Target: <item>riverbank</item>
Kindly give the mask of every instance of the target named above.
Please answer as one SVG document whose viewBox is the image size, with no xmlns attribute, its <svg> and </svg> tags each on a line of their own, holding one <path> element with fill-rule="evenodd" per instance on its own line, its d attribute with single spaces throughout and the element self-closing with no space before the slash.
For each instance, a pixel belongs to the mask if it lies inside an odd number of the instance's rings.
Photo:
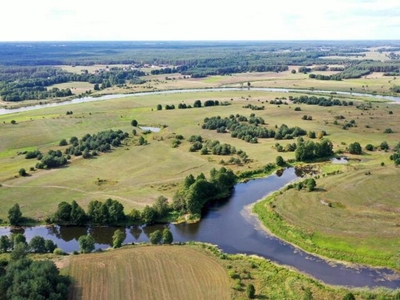
<svg viewBox="0 0 400 300">
<path fill-rule="evenodd" d="M 12 103 L 12 108 L 9 107 L 10 104 L 4 104 L 0 105 L 0 114 L 8 114 L 31 110 L 49 107 L 95 101 L 108 100 L 118 98 L 133 96 L 140 96 L 166 94 L 202 92 L 231 91 L 246 91 L 244 88 L 228 87 L 215 87 L 195 88 L 189 89 L 185 88 L 179 89 L 171 89 L 147 91 L 143 91 L 120 94 L 102 94 L 86 96 L 79 98 L 79 96 L 74 98 L 72 97 L 55 99 L 44 101 L 39 101 L 19 103 Z M 367 99 L 379 102 L 391 101 L 400 102 L 400 97 L 393 95 L 391 96 L 387 95 L 356 93 L 340 91 L 305 89 L 255 87 L 253 87 L 247 91 L 257 91 L 288 93 L 290 92 L 303 94 L 339 97 L 347 96 L 356 99 Z"/>
<path fill-rule="evenodd" d="M 262 223 L 268 230 L 272 234 L 302 249 L 307 252 L 318 255 L 322 257 L 346 263 L 347 262 L 354 264 L 369 265 L 377 267 L 387 267 L 397 269 L 397 260 L 393 258 L 390 254 L 371 250 L 357 251 L 353 245 L 346 244 L 345 240 L 341 240 L 332 236 L 321 239 L 321 233 L 317 233 L 313 231 L 307 231 L 299 226 L 289 224 L 280 214 L 275 211 L 277 197 L 281 195 L 283 196 L 285 192 L 279 191 L 268 196 L 254 205 L 253 211 Z M 322 243 L 323 240 L 327 242 Z"/>
</svg>

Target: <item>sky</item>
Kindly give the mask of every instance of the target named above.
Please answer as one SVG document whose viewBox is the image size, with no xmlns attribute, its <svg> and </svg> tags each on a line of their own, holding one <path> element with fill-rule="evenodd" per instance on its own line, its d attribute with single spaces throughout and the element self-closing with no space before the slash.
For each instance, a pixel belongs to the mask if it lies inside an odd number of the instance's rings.
<svg viewBox="0 0 400 300">
<path fill-rule="evenodd" d="M 3 3 L 2 15 L 0 19 L 0 41 L 69 41 L 148 40 L 351 40 L 400 39 L 400 0 L 336 0 L 332 1 L 314 0 L 277 0 L 273 1 L 249 0 L 245 1 L 211 0 L 192 1 L 188 0 L 120 0 L 104 1 L 82 0 L 7 0 Z"/>
</svg>

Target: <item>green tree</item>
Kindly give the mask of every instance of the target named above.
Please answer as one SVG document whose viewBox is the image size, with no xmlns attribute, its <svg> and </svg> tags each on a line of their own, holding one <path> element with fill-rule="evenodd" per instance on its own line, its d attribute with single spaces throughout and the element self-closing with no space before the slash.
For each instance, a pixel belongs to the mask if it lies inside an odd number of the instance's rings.
<svg viewBox="0 0 400 300">
<path fill-rule="evenodd" d="M 69 277 L 60 275 L 59 271 L 53 262 L 48 260 L 34 261 L 25 258 L 10 262 L 4 273 L 0 281 L 0 299 L 67 299 L 69 290 L 70 281 Z"/>
<path fill-rule="evenodd" d="M 157 110 L 162 110 L 162 105 L 160 104 L 157 105 Z"/>
<path fill-rule="evenodd" d="M 246 290 L 246 294 L 248 298 L 253 299 L 254 299 L 255 295 L 255 289 L 254 285 L 250 283 L 247 287 Z"/>
<path fill-rule="evenodd" d="M 123 231 L 119 229 L 117 229 L 114 233 L 112 238 L 113 240 L 113 248 L 119 248 L 123 245 L 122 244 L 126 237 L 126 233 Z"/>
<path fill-rule="evenodd" d="M 169 207 L 167 198 L 163 196 L 158 196 L 153 206 L 153 207 L 157 214 L 157 218 L 161 218 L 165 217 L 168 213 L 170 208 Z"/>
<path fill-rule="evenodd" d="M 193 107 L 198 108 L 202 106 L 202 104 L 200 100 L 196 100 L 194 103 Z"/>
<path fill-rule="evenodd" d="M 19 243 L 23 243 L 23 244 L 27 245 L 26 238 L 22 233 L 13 233 L 11 236 L 10 241 L 11 239 L 11 245 L 13 249 L 15 245 Z"/>
<path fill-rule="evenodd" d="M 309 192 L 310 192 L 314 191 L 316 186 L 316 182 L 314 178 L 310 178 L 306 180 L 306 185 Z"/>
<path fill-rule="evenodd" d="M 84 235 L 79 237 L 78 241 L 80 248 L 81 253 L 88 253 L 92 252 L 95 248 L 95 242 L 94 238 L 90 235 Z"/>
<path fill-rule="evenodd" d="M 32 252 L 37 253 L 45 253 L 46 251 L 45 240 L 43 237 L 39 236 L 34 236 L 29 243 L 29 247 Z"/>
<path fill-rule="evenodd" d="M 171 231 L 167 228 L 165 228 L 162 233 L 162 236 L 163 244 L 172 244 L 173 240 L 173 236 Z"/>
<path fill-rule="evenodd" d="M 63 201 L 59 203 L 58 206 L 57 210 L 54 215 L 54 221 L 57 223 L 67 223 L 70 221 L 71 217 L 72 206 L 68 203 L 64 201 Z"/>
<path fill-rule="evenodd" d="M 28 246 L 24 243 L 21 242 L 19 243 L 14 244 L 14 247 L 10 255 L 11 260 L 15 261 L 23 258 L 26 257 L 26 256 L 28 252 Z"/>
<path fill-rule="evenodd" d="M 8 212 L 8 218 L 11 225 L 19 225 L 19 224 L 22 219 L 22 213 L 20 209 L 20 207 L 18 203 L 16 203 Z"/>
<path fill-rule="evenodd" d="M 383 150 L 389 150 L 389 146 L 387 142 L 385 141 L 383 141 L 380 145 L 380 149 Z"/>
<path fill-rule="evenodd" d="M 135 127 L 139 126 L 138 125 L 138 121 L 134 119 L 134 120 L 131 121 L 131 125 Z"/>
<path fill-rule="evenodd" d="M 142 212 L 141 217 L 141 218 L 145 224 L 151 224 L 155 222 L 157 215 L 156 211 L 151 207 L 147 205 L 146 205 Z"/>
<path fill-rule="evenodd" d="M 64 146 L 68 145 L 68 143 L 66 139 L 62 139 L 61 141 L 60 139 L 59 146 Z"/>
<path fill-rule="evenodd" d="M 285 165 L 285 162 L 283 158 L 281 157 L 283 156 L 277 156 L 276 159 L 276 165 L 282 167 Z"/>
<path fill-rule="evenodd" d="M 87 217 L 86 216 L 85 212 L 82 207 L 80 207 L 78 203 L 74 200 L 73 200 L 71 204 L 70 219 L 71 223 L 75 225 L 83 225 L 85 222 Z"/>
<path fill-rule="evenodd" d="M 157 244 L 161 243 L 162 239 L 162 234 L 160 230 L 156 230 L 149 235 L 149 239 L 152 245 L 153 244 Z"/>
<path fill-rule="evenodd" d="M 27 176 L 27 173 L 25 169 L 23 168 L 21 168 L 18 173 L 19 173 L 20 176 Z"/>
<path fill-rule="evenodd" d="M 57 244 L 55 244 L 52 240 L 48 239 L 46 240 L 45 241 L 45 246 L 46 252 L 51 253 L 53 253 L 56 248 L 57 248 Z"/>
<path fill-rule="evenodd" d="M 6 235 L 2 235 L 0 238 L 0 252 L 2 253 L 6 253 L 11 247 L 11 243 L 10 238 Z"/>
<path fill-rule="evenodd" d="M 348 148 L 351 155 L 352 154 L 358 154 L 358 155 L 362 154 L 362 149 L 361 145 L 357 142 L 353 142 L 355 143 L 351 143 Z"/>
<path fill-rule="evenodd" d="M 374 150 L 374 146 L 371 144 L 367 144 L 365 147 L 366 150 L 369 151 L 373 151 Z"/>
<path fill-rule="evenodd" d="M 94 86 L 94 90 L 97 91 L 101 90 L 100 89 L 99 85 L 97 82 Z"/>
</svg>

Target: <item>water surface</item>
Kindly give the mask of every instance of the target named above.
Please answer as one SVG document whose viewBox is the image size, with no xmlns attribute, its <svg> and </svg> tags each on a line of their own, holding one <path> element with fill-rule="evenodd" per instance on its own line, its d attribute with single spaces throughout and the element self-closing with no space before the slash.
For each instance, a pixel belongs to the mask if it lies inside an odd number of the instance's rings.
<svg viewBox="0 0 400 300">
<path fill-rule="evenodd" d="M 209 206 L 207 211 L 200 222 L 196 224 L 183 224 L 177 225 L 169 224 L 138 227 L 120 228 L 125 231 L 127 236 L 124 243 L 147 242 L 149 234 L 155 230 L 169 227 L 172 232 L 176 242 L 197 241 L 212 243 L 228 253 L 242 253 L 259 255 L 280 264 L 293 267 L 300 271 L 308 274 L 328 284 L 358 287 L 372 287 L 379 286 L 391 288 L 400 288 L 400 280 L 398 274 L 388 269 L 377 269 L 365 267 L 355 268 L 350 268 L 343 264 L 332 264 L 311 254 L 306 253 L 279 239 L 270 235 L 262 229 L 257 217 L 251 215 L 246 207 L 271 192 L 279 189 L 297 178 L 294 169 L 287 169 L 281 176 L 275 175 L 242 183 L 236 185 L 231 197 L 226 201 L 217 202 Z M 79 236 L 89 233 L 96 239 L 96 248 L 109 248 L 112 244 L 112 236 L 117 227 L 96 227 L 92 228 L 80 227 L 63 227 L 55 226 L 47 228 L 43 226 L 24 229 L 28 241 L 35 235 L 40 235 L 57 243 L 64 251 L 71 252 L 79 249 L 78 240 Z M 0 228 L 0 235 L 9 234 L 9 228 Z M 390 276 L 395 279 L 389 280 Z"/>
</svg>

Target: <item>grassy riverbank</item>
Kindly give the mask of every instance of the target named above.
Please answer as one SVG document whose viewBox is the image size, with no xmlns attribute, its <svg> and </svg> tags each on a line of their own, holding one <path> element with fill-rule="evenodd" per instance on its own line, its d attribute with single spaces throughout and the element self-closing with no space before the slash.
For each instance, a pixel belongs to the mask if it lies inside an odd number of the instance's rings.
<svg viewBox="0 0 400 300">
<path fill-rule="evenodd" d="M 292 243 L 309 252 L 315 253 L 329 258 L 356 263 L 397 268 L 399 260 L 398 251 L 400 244 L 398 240 L 400 219 L 398 212 L 400 208 L 396 183 L 400 172 L 397 168 L 391 165 L 386 166 L 374 165 L 370 163 L 353 163 L 348 166 L 342 166 L 339 174 L 318 178 L 317 183 L 317 188 L 315 192 L 298 191 L 294 189 L 285 190 L 273 194 L 254 206 L 254 210 L 267 228 L 274 234 Z M 365 175 L 368 171 L 372 175 Z"/>
</svg>

